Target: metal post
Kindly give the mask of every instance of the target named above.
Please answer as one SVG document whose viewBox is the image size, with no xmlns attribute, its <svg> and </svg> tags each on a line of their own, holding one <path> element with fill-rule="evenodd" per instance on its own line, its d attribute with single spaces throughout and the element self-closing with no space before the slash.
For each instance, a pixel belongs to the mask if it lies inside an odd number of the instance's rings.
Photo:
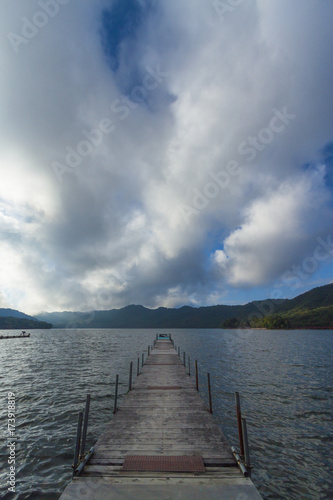
<svg viewBox="0 0 333 500">
<path fill-rule="evenodd" d="M 144 365 L 144 353 L 142 353 L 142 368 Z"/>
<path fill-rule="evenodd" d="M 190 356 L 188 356 L 188 366 L 189 372 L 188 370 L 188 375 L 191 376 L 191 367 L 190 360 Z"/>
<path fill-rule="evenodd" d="M 133 362 L 130 362 L 130 366 L 129 381 L 129 390 L 128 388 L 129 392 L 132 388 L 132 376 L 133 366 Z"/>
<path fill-rule="evenodd" d="M 90 396 L 88 393 L 86 397 L 86 402 L 84 416 L 83 428 L 82 437 L 81 450 L 80 455 L 83 459 L 85 452 L 85 448 L 87 431 L 88 423 L 89 412 L 90 404 Z"/>
<path fill-rule="evenodd" d="M 207 373 L 208 392 L 209 398 L 209 409 L 210 413 L 213 413 L 212 406 L 211 388 L 210 379 L 210 375 L 211 374 Z"/>
<path fill-rule="evenodd" d="M 117 410 L 117 403 L 118 391 L 119 375 L 116 375 L 115 389 L 114 404 L 114 408 L 113 413 L 115 414 Z"/>
<path fill-rule="evenodd" d="M 74 478 L 76 468 L 77 468 L 79 460 L 79 455 L 80 445 L 82 426 L 83 416 L 83 412 L 79 412 L 78 419 L 77 433 L 76 438 L 76 442 L 74 456 L 73 472 L 73 476 Z"/>
<path fill-rule="evenodd" d="M 180 347 L 178 347 L 178 355 L 180 358 Z"/>
<path fill-rule="evenodd" d="M 244 448 L 245 464 L 249 472 L 250 477 L 251 475 L 251 466 L 249 450 L 248 438 L 247 431 L 246 419 L 244 418 L 242 418 L 242 427 L 244 442 Z"/>
<path fill-rule="evenodd" d="M 137 363 L 137 376 L 139 376 L 140 372 L 140 359 L 138 356 Z"/>
<path fill-rule="evenodd" d="M 150 354 L 150 346 L 148 344 L 148 357 Z"/>
<path fill-rule="evenodd" d="M 186 368 L 186 354 L 187 353 L 183 352 L 183 364 Z"/>
<path fill-rule="evenodd" d="M 231 449 L 234 456 L 240 469 L 245 477 L 247 477 L 249 476 L 249 472 L 246 468 L 244 464 L 242 463 L 241 458 L 237 452 L 235 448 L 235 447 L 232 446 Z"/>
<path fill-rule="evenodd" d="M 94 451 L 94 445 L 89 451 L 84 458 L 84 459 L 77 468 L 76 471 L 77 474 L 79 475 L 82 471 L 87 463 L 91 457 Z"/>
<path fill-rule="evenodd" d="M 241 409 L 240 402 L 240 397 L 238 392 L 235 392 L 236 410 L 237 420 L 239 439 L 240 451 L 240 455 L 244 457 L 244 443 L 242 425 Z"/>
<path fill-rule="evenodd" d="M 197 360 L 195 360 L 195 364 L 196 380 L 196 390 L 199 391 L 199 387 L 198 374 L 198 364 Z"/>
</svg>

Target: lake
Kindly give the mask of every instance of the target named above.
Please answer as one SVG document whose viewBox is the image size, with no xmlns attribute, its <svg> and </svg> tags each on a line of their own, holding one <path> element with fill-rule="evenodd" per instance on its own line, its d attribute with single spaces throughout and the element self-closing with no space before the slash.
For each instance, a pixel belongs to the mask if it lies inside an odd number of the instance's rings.
<svg viewBox="0 0 333 500">
<path fill-rule="evenodd" d="M 231 444 L 238 446 L 237 427 L 235 414 L 234 391 L 240 391 L 242 412 L 247 419 L 252 463 L 254 467 L 252 479 L 265 499 L 314 500 L 333 499 L 332 458 L 333 438 L 332 414 L 333 402 L 333 331 L 298 330 L 293 331 L 185 329 L 163 330 L 95 330 L 31 330 L 31 338 L 0 340 L 0 360 L 1 400 L 0 425 L 2 466 L 0 474 L 2 499 L 58 499 L 70 479 L 78 412 L 84 408 L 86 394 L 91 393 L 91 407 L 87 446 L 93 445 L 112 416 L 115 374 L 120 376 L 120 395 L 124 394 L 128 387 L 129 364 L 136 361 L 153 341 L 157 332 L 171 333 L 174 340 L 191 358 L 191 368 L 194 373 L 194 360 L 198 359 L 200 392 L 207 401 L 206 372 L 210 371 L 213 399 L 213 410 Z M 8 493 L 9 457 L 7 418 L 8 396 L 10 392 L 15 394 L 15 427 L 16 493 Z"/>
</svg>

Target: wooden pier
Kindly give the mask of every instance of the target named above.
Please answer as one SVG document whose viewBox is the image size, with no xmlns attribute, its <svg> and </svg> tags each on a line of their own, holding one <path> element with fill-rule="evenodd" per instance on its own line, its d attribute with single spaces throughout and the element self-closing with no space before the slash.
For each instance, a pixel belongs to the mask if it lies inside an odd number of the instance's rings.
<svg viewBox="0 0 333 500">
<path fill-rule="evenodd" d="M 186 370 L 170 339 L 157 340 L 131 390 L 123 398 L 120 406 L 111 422 L 95 445 L 92 457 L 80 475 L 74 477 L 61 496 L 61 500 L 121 500 L 126 499 L 141 500 L 258 500 L 263 499 L 249 477 L 244 477 L 231 451 L 230 446 L 196 389 L 192 379 L 186 374 Z"/>
</svg>

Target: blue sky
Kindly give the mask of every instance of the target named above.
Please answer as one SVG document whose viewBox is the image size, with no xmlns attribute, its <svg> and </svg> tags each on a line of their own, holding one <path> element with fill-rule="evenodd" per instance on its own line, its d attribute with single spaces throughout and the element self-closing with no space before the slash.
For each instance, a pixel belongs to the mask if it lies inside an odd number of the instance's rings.
<svg viewBox="0 0 333 500">
<path fill-rule="evenodd" d="M 324 0 L 245 0 L 238 2 L 155 0 L 35 1 L 4 0 L 1 19 L 0 66 L 2 72 L 0 130 L 2 175 L 0 189 L 0 307 L 12 307 L 34 315 L 41 311 L 111 309 L 134 303 L 149 307 L 190 305 L 237 304 L 265 298 L 290 298 L 314 287 L 332 282 L 333 262 L 333 240 L 332 221 L 333 163 L 332 34 L 333 4 Z"/>
</svg>

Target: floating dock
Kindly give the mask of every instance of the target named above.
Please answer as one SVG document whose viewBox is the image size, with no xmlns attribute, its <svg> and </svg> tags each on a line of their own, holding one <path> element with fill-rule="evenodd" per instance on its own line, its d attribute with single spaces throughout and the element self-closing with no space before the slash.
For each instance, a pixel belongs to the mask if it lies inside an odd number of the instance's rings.
<svg viewBox="0 0 333 500">
<path fill-rule="evenodd" d="M 95 445 L 91 458 L 80 474 L 75 476 L 61 496 L 59 500 L 158 500 L 261 500 L 261 496 L 249 477 L 244 477 L 231 450 L 230 445 L 197 390 L 175 349 L 171 339 L 157 340 L 133 386 L 130 379 L 130 390 L 124 397 L 111 422 Z"/>
<path fill-rule="evenodd" d="M 4 339 L 21 338 L 30 338 L 30 333 L 27 334 L 27 333 L 23 331 L 21 334 L 17 335 L 0 335 L 0 339 Z"/>
</svg>

